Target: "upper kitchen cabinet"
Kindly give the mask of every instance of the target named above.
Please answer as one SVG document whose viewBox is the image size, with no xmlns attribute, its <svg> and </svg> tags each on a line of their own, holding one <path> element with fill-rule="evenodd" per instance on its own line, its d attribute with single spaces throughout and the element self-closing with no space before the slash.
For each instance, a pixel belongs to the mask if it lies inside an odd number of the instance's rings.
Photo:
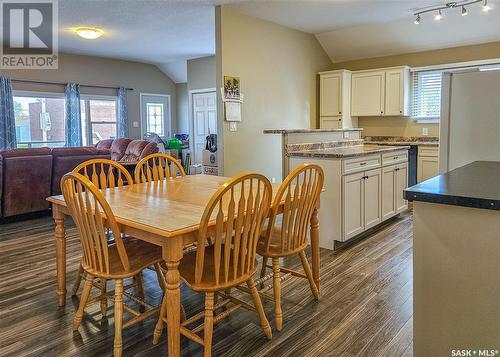
<svg viewBox="0 0 500 357">
<path fill-rule="evenodd" d="M 399 68 L 391 69 L 386 71 L 385 80 L 385 115 L 390 116 L 399 116 L 397 115 L 405 116 L 409 115 L 410 80 L 410 73 L 408 67 L 401 67 Z"/>
<path fill-rule="evenodd" d="M 388 116 L 409 115 L 410 79 L 409 67 L 404 66 L 392 68 L 352 72 L 352 116 Z"/>
<path fill-rule="evenodd" d="M 367 116 L 384 115 L 385 83 L 385 71 L 362 71 L 358 72 L 352 73 L 352 115 L 357 116 Z"/>
<path fill-rule="evenodd" d="M 347 70 L 335 70 L 337 71 L 320 72 L 320 127 L 325 129 L 350 128 L 357 126 L 357 122 L 351 118 L 350 108 L 351 92 L 351 72 Z"/>
</svg>

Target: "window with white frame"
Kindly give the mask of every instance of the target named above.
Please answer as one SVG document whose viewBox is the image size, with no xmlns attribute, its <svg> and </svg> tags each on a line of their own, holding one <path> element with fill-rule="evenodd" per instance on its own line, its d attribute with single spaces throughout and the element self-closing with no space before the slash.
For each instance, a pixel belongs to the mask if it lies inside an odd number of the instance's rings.
<svg viewBox="0 0 500 357">
<path fill-rule="evenodd" d="M 146 103 L 147 129 L 148 132 L 153 132 L 159 135 L 164 135 L 164 105 L 161 103 Z"/>
<path fill-rule="evenodd" d="M 108 139 L 114 139 L 117 135 L 117 114 L 116 97 L 100 97 L 82 96 L 80 104 L 83 140 L 83 145 L 94 145 L 101 140 Z"/>
<path fill-rule="evenodd" d="M 441 87 L 443 70 L 438 71 L 423 71 L 413 72 L 412 79 L 413 84 L 412 103 L 412 117 L 418 121 L 439 122 L 441 113 Z"/>
<path fill-rule="evenodd" d="M 46 146 L 51 147 L 60 147 L 65 145 L 65 101 L 64 94 L 56 93 L 28 92 L 15 91 L 13 95 L 15 124 L 17 147 L 21 148 L 42 147 Z"/>
</svg>

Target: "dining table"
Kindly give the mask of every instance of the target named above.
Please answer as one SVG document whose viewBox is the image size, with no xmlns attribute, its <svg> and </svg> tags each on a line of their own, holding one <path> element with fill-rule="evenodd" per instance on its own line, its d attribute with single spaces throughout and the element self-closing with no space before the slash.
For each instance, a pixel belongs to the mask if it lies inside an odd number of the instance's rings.
<svg viewBox="0 0 500 357">
<path fill-rule="evenodd" d="M 205 175 L 192 175 L 101 190 L 111 208 L 122 233 L 162 247 L 162 256 L 168 269 L 165 278 L 165 297 L 167 301 L 167 326 L 168 356 L 180 356 L 180 338 L 181 306 L 180 289 L 181 279 L 178 269 L 185 247 L 196 241 L 200 220 L 207 204 L 214 193 L 231 178 L 228 177 Z M 47 200 L 52 203 L 52 213 L 55 224 L 55 234 L 58 306 L 66 305 L 66 237 L 65 218 L 70 216 L 63 195 L 50 196 Z M 320 272 L 318 203 L 312 214 L 310 224 L 310 234 L 313 277 L 319 292 L 320 282 Z M 273 184 L 273 197 L 278 192 L 279 184 Z"/>
</svg>

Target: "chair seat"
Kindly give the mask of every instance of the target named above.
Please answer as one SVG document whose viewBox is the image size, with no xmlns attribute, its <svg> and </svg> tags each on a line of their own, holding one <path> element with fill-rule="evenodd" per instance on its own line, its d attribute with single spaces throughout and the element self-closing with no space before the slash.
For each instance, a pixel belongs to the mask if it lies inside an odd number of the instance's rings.
<svg viewBox="0 0 500 357">
<path fill-rule="evenodd" d="M 91 274 L 98 277 L 109 278 L 124 278 L 133 276 L 150 266 L 162 261 L 162 252 L 161 247 L 143 241 L 127 235 L 127 239 L 123 239 L 123 243 L 127 252 L 130 266 L 130 271 L 125 271 L 122 265 L 116 245 L 112 244 L 108 247 L 109 257 L 109 265 L 110 269 L 109 274 L 102 274 L 92 270 L 87 267 L 82 263 L 83 268 Z"/>
<path fill-rule="evenodd" d="M 205 247 L 204 265 L 204 269 L 201 282 L 197 284 L 195 282 L 196 256 L 196 250 L 185 254 L 180 263 L 179 270 L 181 277 L 190 288 L 196 291 L 205 292 L 211 292 L 221 290 L 239 285 L 245 282 L 256 272 L 258 264 L 255 259 L 254 269 L 248 274 L 241 276 L 236 279 L 231 279 L 234 277 L 232 269 L 233 263 L 232 254 L 229 264 L 230 270 L 227 282 L 224 282 L 225 277 L 224 264 L 222 261 L 219 276 L 219 282 L 217 285 L 215 281 L 214 262 L 214 246 Z M 224 251 L 224 245 L 223 244 L 220 251 Z"/>
<path fill-rule="evenodd" d="M 257 253 L 262 256 L 277 257 L 281 257 L 295 254 L 304 249 L 308 245 L 306 244 L 304 245 L 292 250 L 285 246 L 283 252 L 281 245 L 281 227 L 275 224 L 271 233 L 271 240 L 268 249 L 266 249 L 266 244 L 267 226 L 263 228 L 261 235 L 257 244 Z"/>
</svg>

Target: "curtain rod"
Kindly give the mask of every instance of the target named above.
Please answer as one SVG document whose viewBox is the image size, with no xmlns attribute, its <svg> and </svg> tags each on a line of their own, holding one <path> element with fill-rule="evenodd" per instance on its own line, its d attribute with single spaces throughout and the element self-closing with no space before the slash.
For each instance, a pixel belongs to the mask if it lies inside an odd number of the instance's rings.
<svg viewBox="0 0 500 357">
<path fill-rule="evenodd" d="M 67 84 L 65 83 L 57 82 L 37 81 L 29 80 L 11 79 L 12 82 L 25 83 L 40 84 L 53 85 L 57 85 L 64 86 Z M 92 85 L 80 84 L 81 87 L 95 88 L 110 89 L 119 89 L 119 87 L 106 86 Z M 124 89 L 132 91 L 135 89 L 131 88 L 126 88 Z"/>
</svg>

